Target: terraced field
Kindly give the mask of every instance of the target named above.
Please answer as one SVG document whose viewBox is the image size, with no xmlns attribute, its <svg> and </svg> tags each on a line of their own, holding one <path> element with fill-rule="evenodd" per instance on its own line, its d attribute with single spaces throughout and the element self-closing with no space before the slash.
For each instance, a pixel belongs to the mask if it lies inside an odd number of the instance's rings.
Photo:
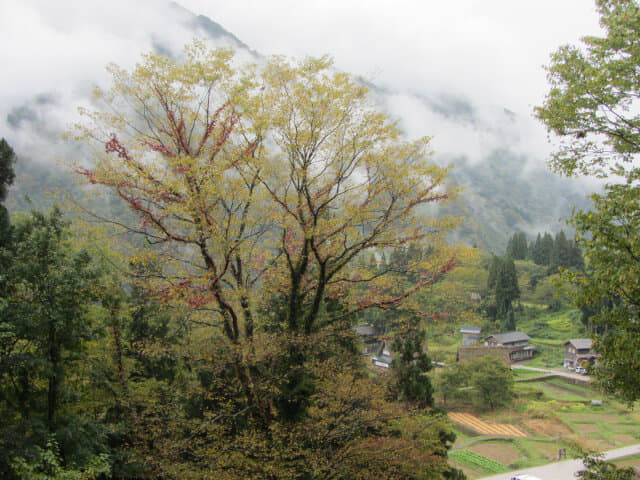
<svg viewBox="0 0 640 480">
<path fill-rule="evenodd" d="M 450 419 L 455 422 L 470 428 L 481 434 L 490 434 L 520 437 L 524 437 L 529 436 L 523 431 L 514 425 L 506 424 L 488 423 L 473 415 L 466 413 L 449 412 Z"/>
</svg>

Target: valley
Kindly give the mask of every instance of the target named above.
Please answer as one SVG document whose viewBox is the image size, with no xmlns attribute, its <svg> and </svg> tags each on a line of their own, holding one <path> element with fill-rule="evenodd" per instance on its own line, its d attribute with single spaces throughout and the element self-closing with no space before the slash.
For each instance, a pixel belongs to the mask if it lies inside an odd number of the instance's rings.
<svg viewBox="0 0 640 480">
<path fill-rule="evenodd" d="M 285 2 L 154 1 L 68 2 L 58 6 L 35 0 L 0 5 L 3 74 L 0 78 L 0 478 L 11 480 L 441 480 L 516 479 L 526 471 L 547 480 L 574 474 L 577 462 L 585 461 L 579 480 L 633 480 L 640 472 L 640 163 L 639 67 L 640 5 L 637 0 L 598 0 L 589 8 L 544 0 L 519 6 L 504 1 L 401 5 Z"/>
</svg>

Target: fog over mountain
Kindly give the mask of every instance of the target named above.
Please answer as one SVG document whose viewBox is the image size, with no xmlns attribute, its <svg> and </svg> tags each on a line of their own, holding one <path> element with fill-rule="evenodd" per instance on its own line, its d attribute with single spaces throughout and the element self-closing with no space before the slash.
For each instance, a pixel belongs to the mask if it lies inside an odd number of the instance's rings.
<svg viewBox="0 0 640 480">
<path fill-rule="evenodd" d="M 543 67 L 551 50 L 564 41 L 576 41 L 580 34 L 598 31 L 592 6 L 568 1 L 561 6 L 523 4 L 518 12 L 510 2 L 488 1 L 481 10 L 472 2 L 461 2 L 470 8 L 432 6 L 417 12 L 415 2 L 401 2 L 394 11 L 384 11 L 385 5 L 372 2 L 366 10 L 350 1 L 305 9 L 284 0 L 269 2 L 245 2 L 243 6 L 186 0 L 183 5 L 146 0 L 135 4 L 63 1 L 58 3 L 36 0 L 0 5 L 0 38 L 5 46 L 0 53 L 7 74 L 0 75 L 0 136 L 6 138 L 20 158 L 18 181 L 8 205 L 14 210 L 26 208 L 21 195 L 28 194 L 39 202 L 42 184 L 52 187 L 67 182 L 55 161 L 80 154 L 75 145 L 63 141 L 60 135 L 77 117 L 77 107 L 89 105 L 94 84 L 107 85 L 106 63 L 115 62 L 124 67 L 132 67 L 143 52 L 153 51 L 175 57 L 194 37 L 205 38 L 213 45 L 231 45 L 248 60 L 275 53 L 295 55 L 330 53 L 335 56 L 336 68 L 354 73 L 370 86 L 379 103 L 396 117 L 408 137 L 431 136 L 435 162 L 455 165 L 451 180 L 466 187 L 462 199 L 448 211 L 466 216 L 459 237 L 499 253 L 515 229 L 531 233 L 546 229 L 557 230 L 564 225 L 557 220 L 569 216 L 572 203 L 584 208 L 586 193 L 596 187 L 583 181 L 560 179 L 546 170 L 545 162 L 551 148 L 541 127 L 531 116 L 533 105 L 540 102 L 545 88 Z M 545 30 L 519 31 L 520 24 L 508 21 L 525 17 L 530 23 L 545 22 Z M 538 46 L 534 49 L 534 40 L 548 46 L 546 53 Z M 531 34 L 531 43 L 524 43 L 522 35 Z M 438 33 L 442 41 L 429 40 Z M 229 19 L 230 26 L 215 15 Z"/>
</svg>

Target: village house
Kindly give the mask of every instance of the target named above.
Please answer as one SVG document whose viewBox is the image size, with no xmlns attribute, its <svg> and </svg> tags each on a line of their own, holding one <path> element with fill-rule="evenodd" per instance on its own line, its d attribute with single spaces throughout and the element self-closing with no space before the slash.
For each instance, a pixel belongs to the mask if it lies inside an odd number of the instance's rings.
<svg viewBox="0 0 640 480">
<path fill-rule="evenodd" d="M 394 355 L 386 341 L 382 340 L 379 336 L 383 335 L 383 330 L 371 324 L 362 324 L 353 327 L 354 332 L 361 338 L 363 345 L 362 354 L 370 357 L 373 366 L 383 369 L 389 369 L 391 365 Z"/>
<path fill-rule="evenodd" d="M 489 336 L 485 338 L 484 345 L 493 347 L 498 346 L 504 346 L 509 348 L 509 358 L 511 362 L 524 360 L 532 358 L 535 352 L 535 347 L 528 344 L 530 337 L 521 331 L 512 331 L 510 332 L 500 333 Z"/>
<path fill-rule="evenodd" d="M 479 343 L 481 339 L 481 327 L 475 327 L 463 326 L 460 330 L 462 337 L 462 346 L 470 346 Z"/>
<path fill-rule="evenodd" d="M 592 350 L 592 339 L 580 338 L 582 339 L 570 339 L 564 343 L 565 351 L 564 366 L 567 368 L 575 368 L 580 366 L 584 363 L 593 364 L 601 356 Z"/>
<path fill-rule="evenodd" d="M 386 343 L 387 342 L 382 342 L 377 353 L 371 357 L 372 363 L 373 366 L 385 369 L 389 369 L 393 360 L 395 356 L 394 354 Z"/>
<path fill-rule="evenodd" d="M 353 327 L 354 332 L 360 337 L 363 343 L 363 348 L 362 353 L 365 355 L 372 355 L 377 353 L 384 342 L 379 339 L 379 335 L 382 334 L 382 330 L 371 324 L 361 324 Z"/>
</svg>

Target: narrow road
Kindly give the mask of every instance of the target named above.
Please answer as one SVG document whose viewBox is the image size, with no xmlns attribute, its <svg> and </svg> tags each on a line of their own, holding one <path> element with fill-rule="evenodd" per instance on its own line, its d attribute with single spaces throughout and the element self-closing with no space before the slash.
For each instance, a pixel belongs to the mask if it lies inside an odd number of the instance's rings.
<svg viewBox="0 0 640 480">
<path fill-rule="evenodd" d="M 545 369 L 516 364 L 512 364 L 511 367 L 513 369 L 519 369 L 539 372 L 542 373 L 555 375 L 567 378 L 573 379 L 587 383 L 591 381 L 591 377 L 587 375 L 583 375 L 569 372 L 565 369 L 560 368 L 556 369 Z"/>
<path fill-rule="evenodd" d="M 575 480 L 575 474 L 579 471 L 584 469 L 581 458 L 580 460 L 566 460 L 545 465 L 511 472 L 489 477 L 485 477 L 479 480 L 509 480 L 517 474 L 528 474 L 539 478 L 542 480 Z M 637 454 L 640 454 L 640 444 L 630 446 L 604 452 L 605 461 Z"/>
</svg>

